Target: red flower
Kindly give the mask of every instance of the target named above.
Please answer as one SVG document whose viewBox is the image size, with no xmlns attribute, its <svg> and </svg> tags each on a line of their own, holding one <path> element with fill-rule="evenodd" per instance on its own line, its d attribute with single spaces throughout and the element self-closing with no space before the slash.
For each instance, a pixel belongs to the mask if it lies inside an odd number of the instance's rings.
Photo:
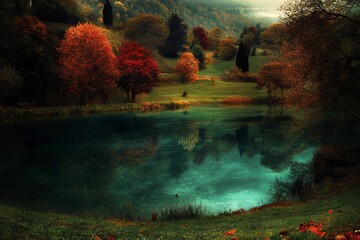
<svg viewBox="0 0 360 240">
<path fill-rule="evenodd" d="M 331 208 L 329 211 L 328 209 L 328 214 L 330 214 L 330 216 L 333 212 L 333 210 Z"/>
</svg>

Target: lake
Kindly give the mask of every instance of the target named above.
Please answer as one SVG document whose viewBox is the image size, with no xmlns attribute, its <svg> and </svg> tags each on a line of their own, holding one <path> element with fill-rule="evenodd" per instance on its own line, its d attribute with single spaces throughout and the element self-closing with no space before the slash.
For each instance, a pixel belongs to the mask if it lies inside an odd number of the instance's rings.
<svg viewBox="0 0 360 240">
<path fill-rule="evenodd" d="M 59 119 L 33 121 L 0 127 L 1 136 L 0 169 L 0 203 L 38 210 L 64 212 L 64 213 L 119 217 L 129 215 L 150 219 L 151 213 L 178 204 L 200 204 L 210 213 L 217 213 L 229 210 L 248 209 L 268 202 L 271 183 L 275 178 L 286 178 L 291 162 L 305 163 L 311 160 L 314 153 L 323 142 L 328 128 L 320 129 L 304 124 L 302 114 L 293 114 L 292 118 L 286 111 L 283 117 L 269 115 L 268 108 L 263 106 L 219 107 L 215 106 L 191 107 L 185 110 L 154 113 L 124 113 L 75 117 Z M 344 126 L 337 138 L 351 140 L 353 136 L 357 137 L 360 129 Z"/>
</svg>

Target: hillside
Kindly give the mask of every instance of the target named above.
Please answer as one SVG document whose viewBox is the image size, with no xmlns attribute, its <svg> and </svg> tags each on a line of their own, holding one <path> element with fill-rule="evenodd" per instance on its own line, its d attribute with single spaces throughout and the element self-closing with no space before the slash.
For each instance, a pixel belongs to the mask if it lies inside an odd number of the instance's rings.
<svg viewBox="0 0 360 240">
<path fill-rule="evenodd" d="M 215 27 L 220 27 L 230 35 L 234 36 L 238 36 L 244 26 L 251 24 L 251 21 L 243 15 L 236 11 L 229 9 L 215 7 L 215 5 L 209 5 L 193 1 L 173 0 L 123 0 L 119 1 L 110 0 L 113 6 L 114 14 L 114 19 L 115 25 L 121 28 L 127 21 L 128 19 L 132 18 L 141 13 L 149 13 L 161 16 L 166 19 L 174 12 L 180 15 L 184 20 L 187 25 L 191 28 L 195 26 L 200 25 L 208 29 Z M 101 17 L 101 12 L 102 6 L 98 4 L 98 1 L 90 0 L 80 0 L 82 9 L 92 9 L 90 14 L 88 11 L 88 18 L 95 20 Z"/>
</svg>

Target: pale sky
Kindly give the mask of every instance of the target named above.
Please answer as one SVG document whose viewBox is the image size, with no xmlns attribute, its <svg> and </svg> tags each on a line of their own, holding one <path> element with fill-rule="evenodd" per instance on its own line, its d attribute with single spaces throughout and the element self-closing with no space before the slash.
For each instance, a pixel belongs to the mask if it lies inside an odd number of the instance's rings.
<svg viewBox="0 0 360 240">
<path fill-rule="evenodd" d="M 255 7 L 268 8 L 274 8 L 276 9 L 280 7 L 285 1 L 286 0 L 232 0 L 230 1 L 238 3 Z"/>
<path fill-rule="evenodd" d="M 237 5 L 243 6 L 245 5 L 250 7 L 269 8 L 275 9 L 279 8 L 281 4 L 285 2 L 285 0 L 186 0 L 189 1 L 201 2 L 210 3 L 214 5 L 220 4 L 219 5 L 228 3 L 232 5 Z"/>
</svg>

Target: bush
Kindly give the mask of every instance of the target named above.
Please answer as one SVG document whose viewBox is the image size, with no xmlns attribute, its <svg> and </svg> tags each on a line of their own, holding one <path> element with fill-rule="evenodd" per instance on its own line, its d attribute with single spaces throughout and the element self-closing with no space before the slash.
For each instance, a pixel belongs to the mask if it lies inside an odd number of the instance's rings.
<svg viewBox="0 0 360 240">
<path fill-rule="evenodd" d="M 258 81 L 258 77 L 256 74 L 242 73 L 241 70 L 235 67 L 230 71 L 227 70 L 222 78 L 225 81 L 231 81 L 250 82 L 254 82 L 254 83 Z"/>
<path fill-rule="evenodd" d="M 278 178 L 274 180 L 271 184 L 270 193 L 271 202 L 291 201 L 298 200 L 302 201 L 309 198 L 311 195 L 311 190 L 313 186 L 313 176 L 311 170 L 311 163 L 303 163 L 293 162 L 290 167 L 290 171 L 288 175 L 287 180 L 280 179 Z"/>
<path fill-rule="evenodd" d="M 359 157 L 359 149 L 355 147 L 355 148 L 335 146 L 330 145 L 321 147 L 316 153 L 313 158 L 311 169 L 314 176 L 314 183 L 322 183 L 328 181 L 336 181 L 340 180 L 350 173 L 347 169 L 351 168 L 356 165 L 357 161 Z"/>
<path fill-rule="evenodd" d="M 225 98 L 222 100 L 223 104 L 228 105 L 234 105 L 249 104 L 253 103 L 253 99 L 248 97 L 238 97 L 233 96 Z"/>
<path fill-rule="evenodd" d="M 230 38 L 226 38 L 221 40 L 219 45 L 215 52 L 216 57 L 218 57 L 224 60 L 231 60 L 235 58 L 237 54 L 237 50 L 234 44 L 234 40 Z"/>
<path fill-rule="evenodd" d="M 205 216 L 206 212 L 202 205 L 192 205 L 190 202 L 189 204 L 181 206 L 171 206 L 159 212 L 159 220 L 163 220 L 167 221 L 170 220 L 191 219 Z"/>
</svg>

